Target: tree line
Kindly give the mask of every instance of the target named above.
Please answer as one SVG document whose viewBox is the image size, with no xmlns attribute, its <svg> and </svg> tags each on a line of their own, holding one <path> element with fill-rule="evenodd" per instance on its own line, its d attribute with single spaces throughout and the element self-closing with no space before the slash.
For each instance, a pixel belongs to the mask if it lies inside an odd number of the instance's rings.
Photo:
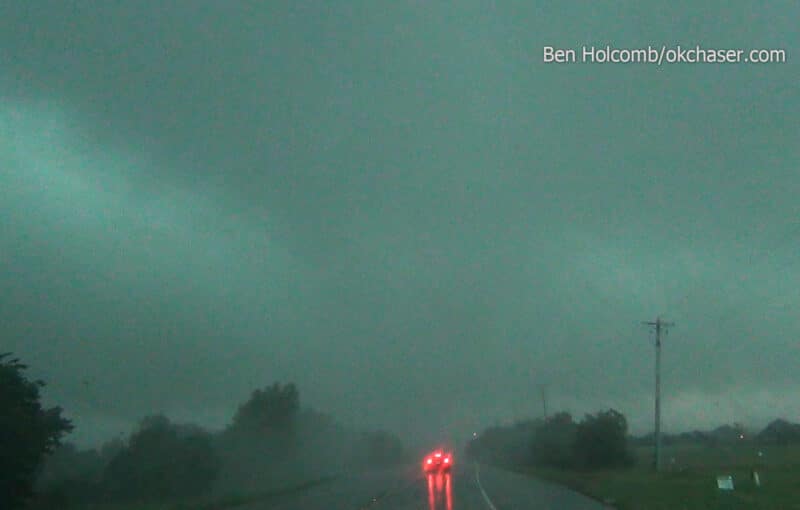
<svg viewBox="0 0 800 510">
<path fill-rule="evenodd" d="M 128 437 L 111 439 L 98 449 L 80 450 L 63 438 L 74 428 L 60 407 L 46 409 L 39 403 L 43 381 L 30 381 L 25 374 L 26 366 L 9 354 L 1 354 L 0 362 L 0 508 L 66 508 L 76 504 L 118 502 L 183 501 L 214 493 L 224 494 L 263 490 L 266 484 L 276 486 L 328 475 L 346 467 L 391 464 L 403 460 L 405 453 L 399 437 L 385 431 L 355 431 L 340 425 L 329 416 L 301 406 L 299 390 L 293 383 L 276 383 L 255 390 L 236 410 L 229 425 L 220 431 L 210 432 L 197 425 L 175 423 L 161 414 L 144 417 Z"/>
<path fill-rule="evenodd" d="M 560 412 L 546 419 L 522 420 L 510 425 L 489 427 L 468 444 L 467 452 L 474 460 L 512 468 L 529 467 L 543 467 L 570 470 L 588 470 L 608 468 L 627 468 L 634 464 L 635 457 L 632 452 L 633 447 L 651 447 L 654 443 L 653 433 L 637 437 L 629 435 L 627 420 L 623 414 L 613 409 L 593 414 L 588 414 L 579 422 L 574 421 L 568 412 Z M 784 419 L 775 419 L 757 433 L 753 433 L 740 424 L 724 425 L 708 431 L 694 431 L 675 434 L 662 434 L 662 446 L 685 444 L 699 445 L 711 448 L 745 442 L 758 445 L 779 445 L 800 444 L 800 424 L 792 423 Z"/>
<path fill-rule="evenodd" d="M 467 453 L 472 459 L 508 467 L 538 466 L 565 469 L 595 469 L 613 467 L 626 467 L 632 465 L 634 459 L 629 446 L 627 420 L 623 414 L 612 409 L 588 415 L 576 423 L 568 412 L 560 412 L 547 418 L 521 421 L 509 426 L 497 426 L 486 429 L 467 445 Z"/>
</svg>

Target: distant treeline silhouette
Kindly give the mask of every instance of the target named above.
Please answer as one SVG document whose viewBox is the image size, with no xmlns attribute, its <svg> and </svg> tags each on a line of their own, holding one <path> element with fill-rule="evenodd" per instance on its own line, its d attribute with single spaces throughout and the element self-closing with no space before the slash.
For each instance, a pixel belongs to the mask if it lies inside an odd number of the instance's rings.
<svg viewBox="0 0 800 510">
<path fill-rule="evenodd" d="M 666 445 L 685 444 L 699 444 L 714 445 L 745 441 L 768 445 L 786 445 L 800 442 L 800 424 L 792 423 L 784 419 L 780 418 L 774 420 L 761 430 L 755 434 L 748 430 L 741 424 L 727 424 L 708 431 L 697 430 L 675 434 L 662 434 L 662 444 Z M 632 443 L 638 445 L 652 445 L 654 441 L 654 434 L 650 433 L 642 436 L 631 438 Z"/>
<path fill-rule="evenodd" d="M 237 409 L 229 425 L 220 431 L 210 432 L 197 425 L 175 423 L 163 415 L 146 416 L 126 439 L 115 438 L 98 449 L 80 450 L 61 438 L 72 429 L 72 424 L 61 416 L 61 408 L 43 409 L 39 402 L 40 381 L 29 381 L 24 374 L 25 366 L 6 355 L 0 355 L 0 449 L 0 508 L 67 508 L 71 505 L 116 502 L 190 502 L 214 495 L 244 494 L 328 476 L 346 468 L 388 465 L 404 460 L 404 447 L 397 436 L 385 431 L 356 431 L 340 425 L 327 415 L 301 407 L 299 391 L 293 383 L 276 383 L 254 391 Z"/>
<path fill-rule="evenodd" d="M 634 457 L 631 452 L 633 446 L 653 446 L 654 438 L 652 433 L 637 437 L 630 436 L 627 431 L 627 419 L 620 413 L 612 409 L 587 416 L 579 422 L 575 422 L 569 413 L 561 412 L 546 419 L 522 420 L 510 425 L 489 427 L 468 444 L 467 452 L 473 459 L 506 467 L 522 467 L 531 466 L 586 470 L 617 467 L 621 468 L 633 465 Z M 755 435 L 739 424 L 723 425 L 709 431 L 695 431 L 676 434 L 662 434 L 662 445 L 692 444 L 712 447 L 740 442 L 782 445 L 800 442 L 800 424 L 791 423 L 783 419 L 776 419 Z"/>
<path fill-rule="evenodd" d="M 499 426 L 488 428 L 468 444 L 467 452 L 470 457 L 485 462 L 510 467 L 535 466 L 569 469 L 589 469 L 630 466 L 633 462 L 627 435 L 628 425 L 624 415 L 612 409 L 594 414 L 588 414 L 579 422 L 575 422 L 568 412 L 560 412 L 545 420 L 541 419 L 520 421 L 510 426 Z"/>
</svg>

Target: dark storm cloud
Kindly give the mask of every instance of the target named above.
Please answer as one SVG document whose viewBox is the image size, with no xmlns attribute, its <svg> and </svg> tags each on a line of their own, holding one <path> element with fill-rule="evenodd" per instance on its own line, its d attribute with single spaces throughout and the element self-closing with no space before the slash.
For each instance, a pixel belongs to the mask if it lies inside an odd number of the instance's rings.
<svg viewBox="0 0 800 510">
<path fill-rule="evenodd" d="M 426 2 L 201 2 L 7 2 L 0 10 L 3 236 L 3 324 L 8 343 L 51 383 L 48 396 L 94 426 L 109 430 L 151 411 L 162 410 L 220 425 L 251 388 L 278 379 L 296 379 L 306 400 L 349 421 L 393 426 L 411 435 L 420 416 L 433 416 L 431 436 L 539 410 L 534 384 L 547 381 L 554 402 L 579 412 L 603 405 L 621 407 L 642 428 L 648 419 L 652 346 L 639 322 L 662 312 L 678 322 L 664 357 L 675 427 L 704 421 L 695 412 L 704 398 L 719 405 L 705 420 L 762 419 L 794 402 L 791 357 L 798 322 L 789 311 L 796 303 L 797 133 L 797 4 L 606 4 L 594 2 L 546 7 L 525 2 L 437 4 Z M 578 47 L 585 44 L 640 47 L 652 44 L 786 48 L 790 62 L 781 65 L 555 66 L 541 64 L 542 46 Z"/>
</svg>

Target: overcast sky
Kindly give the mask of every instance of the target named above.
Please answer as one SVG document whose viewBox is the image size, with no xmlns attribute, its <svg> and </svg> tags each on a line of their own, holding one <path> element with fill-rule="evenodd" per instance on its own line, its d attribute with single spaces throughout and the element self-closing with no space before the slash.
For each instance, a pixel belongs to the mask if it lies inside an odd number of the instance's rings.
<svg viewBox="0 0 800 510">
<path fill-rule="evenodd" d="M 793 0 L 766 2 L 679 2 L 388 1 L 52 1 L 2 1 L 0 16 L 0 351 L 12 351 L 30 365 L 30 375 L 46 380 L 46 403 L 63 406 L 78 427 L 70 438 L 85 446 L 98 443 L 154 411 L 219 429 L 254 388 L 279 380 L 297 382 L 303 402 L 353 425 L 389 427 L 409 439 L 461 438 L 474 428 L 541 413 L 538 384 L 546 384 L 550 410 L 566 408 L 577 415 L 614 406 L 627 415 L 635 433 L 652 427 L 653 337 L 641 323 L 661 315 L 677 323 L 664 342 L 664 426 L 669 432 L 738 421 L 757 426 L 778 415 L 800 421 L 800 381 L 797 374 L 800 291 L 800 183 L 799 4 Z M 650 45 L 785 49 L 784 64 L 560 65 L 542 63 L 542 48 L 605 45 L 634 48 Z"/>
</svg>

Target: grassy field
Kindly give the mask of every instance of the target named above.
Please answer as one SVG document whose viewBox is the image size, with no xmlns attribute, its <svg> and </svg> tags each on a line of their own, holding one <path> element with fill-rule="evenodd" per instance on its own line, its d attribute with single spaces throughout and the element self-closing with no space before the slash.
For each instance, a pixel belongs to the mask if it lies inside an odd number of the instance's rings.
<svg viewBox="0 0 800 510">
<path fill-rule="evenodd" d="M 623 510 L 737 510 L 742 509 L 765 510 L 783 510 L 800 509 L 800 446 L 778 447 L 759 447 L 747 442 L 734 445 L 713 447 L 697 446 L 664 447 L 663 452 L 663 471 L 657 474 L 650 468 L 652 461 L 652 449 L 636 449 L 637 467 L 627 470 L 580 473 L 541 469 L 527 470 L 529 474 L 563 484 Z M 735 491 L 722 491 L 717 488 L 716 479 L 717 475 L 731 475 L 734 481 Z M 750 476 L 753 468 L 759 473 L 761 485 L 757 487 Z"/>
<path fill-rule="evenodd" d="M 229 496 L 199 501 L 170 503 L 109 503 L 76 505 L 70 506 L 68 510 L 225 510 L 234 509 L 243 505 L 258 502 L 272 502 L 301 493 L 313 487 L 332 481 L 333 476 L 301 483 L 283 488 L 256 493 Z M 34 506 L 29 510 L 38 510 L 39 507 Z"/>
</svg>

